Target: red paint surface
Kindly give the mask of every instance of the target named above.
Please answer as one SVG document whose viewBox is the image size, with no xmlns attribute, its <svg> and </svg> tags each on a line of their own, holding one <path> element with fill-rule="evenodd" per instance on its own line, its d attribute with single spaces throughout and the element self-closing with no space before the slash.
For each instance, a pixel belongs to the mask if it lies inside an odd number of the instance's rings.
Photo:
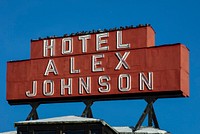
<svg viewBox="0 0 200 134">
<path fill-rule="evenodd" d="M 146 27 L 142 27 L 127 29 L 121 30 L 122 32 L 122 43 L 127 44 L 125 43 L 130 43 L 130 49 L 141 48 L 155 46 L 155 33 L 152 27 L 148 26 Z M 45 58 L 43 56 L 43 40 L 37 40 L 31 42 L 31 59 L 41 58 Z M 104 46 L 109 46 L 109 51 L 115 51 L 117 50 L 116 45 L 116 36 L 117 30 L 115 31 L 109 31 L 109 37 L 103 38 L 101 39 L 106 40 L 109 42 L 101 45 Z M 81 50 L 82 50 L 82 46 L 81 43 L 82 43 L 79 39 L 78 41 L 78 36 L 73 36 L 73 53 L 67 55 L 72 55 L 83 54 Z M 91 35 L 91 39 L 88 39 L 87 42 L 88 49 L 87 53 L 97 53 L 95 45 L 96 41 L 96 34 L 89 34 Z M 61 44 L 62 40 L 64 37 L 58 37 L 60 38 L 55 38 L 55 56 L 63 56 L 61 53 L 62 50 L 60 49 L 62 48 Z M 50 39 L 46 39 L 49 41 L 50 43 Z"/>
<path fill-rule="evenodd" d="M 126 70 L 122 67 L 119 71 L 114 70 L 119 61 L 115 55 L 115 52 L 99 52 L 105 55 L 104 59 L 99 59 L 102 61 L 102 65 L 98 67 L 104 67 L 105 71 L 103 72 L 91 72 L 91 57 L 96 54 L 87 54 L 68 56 L 61 56 L 49 58 L 36 59 L 32 59 L 23 61 L 9 62 L 7 64 L 7 100 L 11 103 L 26 103 L 29 101 L 57 102 L 58 101 L 81 101 L 81 99 L 89 99 L 93 98 L 97 99 L 98 97 L 104 99 L 119 99 L 121 96 L 123 99 L 130 98 L 142 98 L 143 96 L 154 95 L 158 97 L 185 97 L 189 96 L 189 54 L 188 50 L 185 46 L 180 44 L 175 44 L 177 45 L 173 45 L 145 48 L 135 49 L 131 49 L 119 51 L 123 56 L 124 52 L 131 51 L 126 61 L 130 65 L 130 70 Z M 146 88 L 142 91 L 139 90 L 139 73 L 144 71 L 145 75 L 148 72 L 153 72 L 154 86 L 152 91 L 147 90 Z M 120 92 L 117 87 L 117 78 L 121 74 L 130 74 L 132 79 L 131 84 L 131 90 L 127 92 Z M 60 96 L 60 79 L 64 78 L 73 78 L 73 90 L 71 95 Z M 84 91 L 83 95 L 78 94 L 78 77 L 82 77 L 85 78 L 91 76 L 91 87 L 91 94 L 86 94 Z M 111 89 L 109 93 L 99 93 L 98 88 L 100 87 L 98 84 L 98 77 L 103 75 L 109 75 L 111 79 L 109 82 L 111 86 Z M 53 80 L 55 83 L 55 92 L 53 96 L 47 97 L 43 95 L 42 90 L 42 82 L 45 80 Z M 45 71 L 49 59 L 53 59 L 56 65 L 59 74 L 56 77 L 52 72 L 48 76 L 44 76 Z M 28 90 L 32 90 L 32 81 L 34 80 L 38 81 L 38 92 L 37 96 L 29 98 L 24 94 Z M 75 68 L 81 70 L 80 74 L 69 74 L 69 58 L 74 56 L 75 60 Z M 37 58 L 41 57 L 41 55 L 37 55 L 33 46 L 37 47 L 42 45 L 34 45 L 34 43 L 41 41 L 32 42 L 32 58 Z M 94 51 L 91 48 L 91 53 Z M 78 50 L 81 48 L 77 48 L 77 52 Z M 38 52 L 40 54 L 43 52 Z M 36 48 L 39 50 L 40 48 Z"/>
</svg>

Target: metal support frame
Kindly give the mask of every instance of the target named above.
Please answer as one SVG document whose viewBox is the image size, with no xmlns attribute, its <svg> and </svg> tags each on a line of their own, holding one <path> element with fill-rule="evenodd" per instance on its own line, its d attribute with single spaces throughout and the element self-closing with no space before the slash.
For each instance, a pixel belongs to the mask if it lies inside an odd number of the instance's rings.
<svg viewBox="0 0 200 134">
<path fill-rule="evenodd" d="M 82 117 L 93 118 L 93 116 L 92 112 L 91 107 L 94 101 L 90 100 L 86 100 L 88 101 L 83 101 L 86 106 L 81 116 Z"/>
<path fill-rule="evenodd" d="M 135 131 L 136 130 L 140 129 L 141 126 L 144 121 L 144 120 L 146 117 L 148 113 L 148 126 L 151 126 L 152 128 L 154 122 L 155 128 L 159 128 L 159 126 L 155 112 L 154 108 L 153 107 L 153 103 L 158 99 L 156 98 L 145 98 L 145 101 L 148 103 L 143 113 L 137 123 L 135 127 Z"/>
<path fill-rule="evenodd" d="M 36 120 L 39 119 L 37 111 L 37 109 L 40 104 L 41 103 L 30 103 L 30 104 L 32 108 L 32 110 L 31 111 L 26 119 L 26 121 L 31 120 L 32 117 L 32 120 Z"/>
</svg>

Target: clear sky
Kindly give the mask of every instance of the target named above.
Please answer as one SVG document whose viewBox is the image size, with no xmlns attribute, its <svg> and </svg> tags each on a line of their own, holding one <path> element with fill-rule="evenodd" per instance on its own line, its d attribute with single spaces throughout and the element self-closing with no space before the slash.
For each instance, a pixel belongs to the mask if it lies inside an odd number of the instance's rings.
<svg viewBox="0 0 200 134">
<path fill-rule="evenodd" d="M 25 120 L 31 109 L 30 105 L 24 105 L 10 106 L 6 100 L 6 62 L 12 60 L 30 59 L 30 40 L 53 35 L 60 36 L 68 33 L 93 30 L 131 25 L 145 24 L 150 23 L 156 32 L 156 46 L 164 44 L 183 43 L 190 49 L 190 86 L 191 96 L 187 98 L 159 99 L 154 106 L 161 129 L 164 129 L 174 134 L 191 133 L 195 133 L 199 132 L 200 122 L 200 81 L 200 64 L 199 60 L 200 54 L 200 26 L 200 7 L 199 9 L 200 2 L 197 0 L 153 0 L 98 0 L 74 0 L 69 1 L 65 0 L 9 0 L 0 0 L 0 86 L 0 132 L 14 130 L 14 122 Z M 112 126 L 134 126 L 142 113 L 146 105 L 145 100 L 124 100 L 122 101 L 113 101 L 95 102 L 92 107 L 94 117 L 103 119 Z M 42 104 L 38 109 L 39 117 L 43 118 L 68 115 L 80 115 L 84 109 L 84 103 L 62 103 L 60 104 Z"/>
</svg>

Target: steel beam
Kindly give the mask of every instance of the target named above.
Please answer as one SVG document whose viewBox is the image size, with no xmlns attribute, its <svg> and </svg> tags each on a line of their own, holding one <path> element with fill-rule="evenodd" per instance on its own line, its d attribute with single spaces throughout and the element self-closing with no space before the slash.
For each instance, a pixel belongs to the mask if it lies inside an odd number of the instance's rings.
<svg viewBox="0 0 200 134">
<path fill-rule="evenodd" d="M 155 111 L 153 107 L 153 103 L 158 99 L 154 98 L 145 98 L 145 100 L 147 103 L 147 105 L 143 113 L 137 123 L 134 129 L 135 131 L 139 129 L 140 129 L 141 126 L 144 121 L 144 120 L 148 114 L 148 126 L 152 127 L 154 122 L 155 128 L 159 128 L 159 126 L 156 116 Z"/>
<path fill-rule="evenodd" d="M 37 111 L 37 109 L 40 104 L 41 103 L 30 103 L 30 104 L 32 108 L 32 109 L 27 118 L 26 117 L 26 121 L 33 119 L 31 120 L 35 120 L 39 119 Z"/>
<path fill-rule="evenodd" d="M 86 106 L 81 116 L 82 117 L 93 118 L 93 116 L 92 112 L 91 107 L 93 103 L 94 102 L 90 100 L 88 101 L 84 101 L 84 103 Z"/>
</svg>

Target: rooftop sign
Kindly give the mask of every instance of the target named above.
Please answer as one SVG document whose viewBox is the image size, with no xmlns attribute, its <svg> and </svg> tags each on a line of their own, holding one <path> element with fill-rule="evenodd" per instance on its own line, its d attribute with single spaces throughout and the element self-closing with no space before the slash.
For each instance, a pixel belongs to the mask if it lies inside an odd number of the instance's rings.
<svg viewBox="0 0 200 134">
<path fill-rule="evenodd" d="M 168 45 L 155 47 L 154 42 L 154 30 L 149 26 L 143 26 L 143 27 L 119 29 L 110 31 L 105 31 L 94 33 L 52 38 L 41 39 L 32 41 L 31 44 L 31 59 L 27 60 L 10 62 L 7 63 L 7 99 L 10 104 L 22 104 L 37 101 L 44 103 L 66 101 L 78 101 L 90 99 L 96 100 L 119 99 L 137 99 L 146 96 L 169 97 L 185 97 L 189 96 L 189 53 L 187 48 L 181 44 Z"/>
</svg>

